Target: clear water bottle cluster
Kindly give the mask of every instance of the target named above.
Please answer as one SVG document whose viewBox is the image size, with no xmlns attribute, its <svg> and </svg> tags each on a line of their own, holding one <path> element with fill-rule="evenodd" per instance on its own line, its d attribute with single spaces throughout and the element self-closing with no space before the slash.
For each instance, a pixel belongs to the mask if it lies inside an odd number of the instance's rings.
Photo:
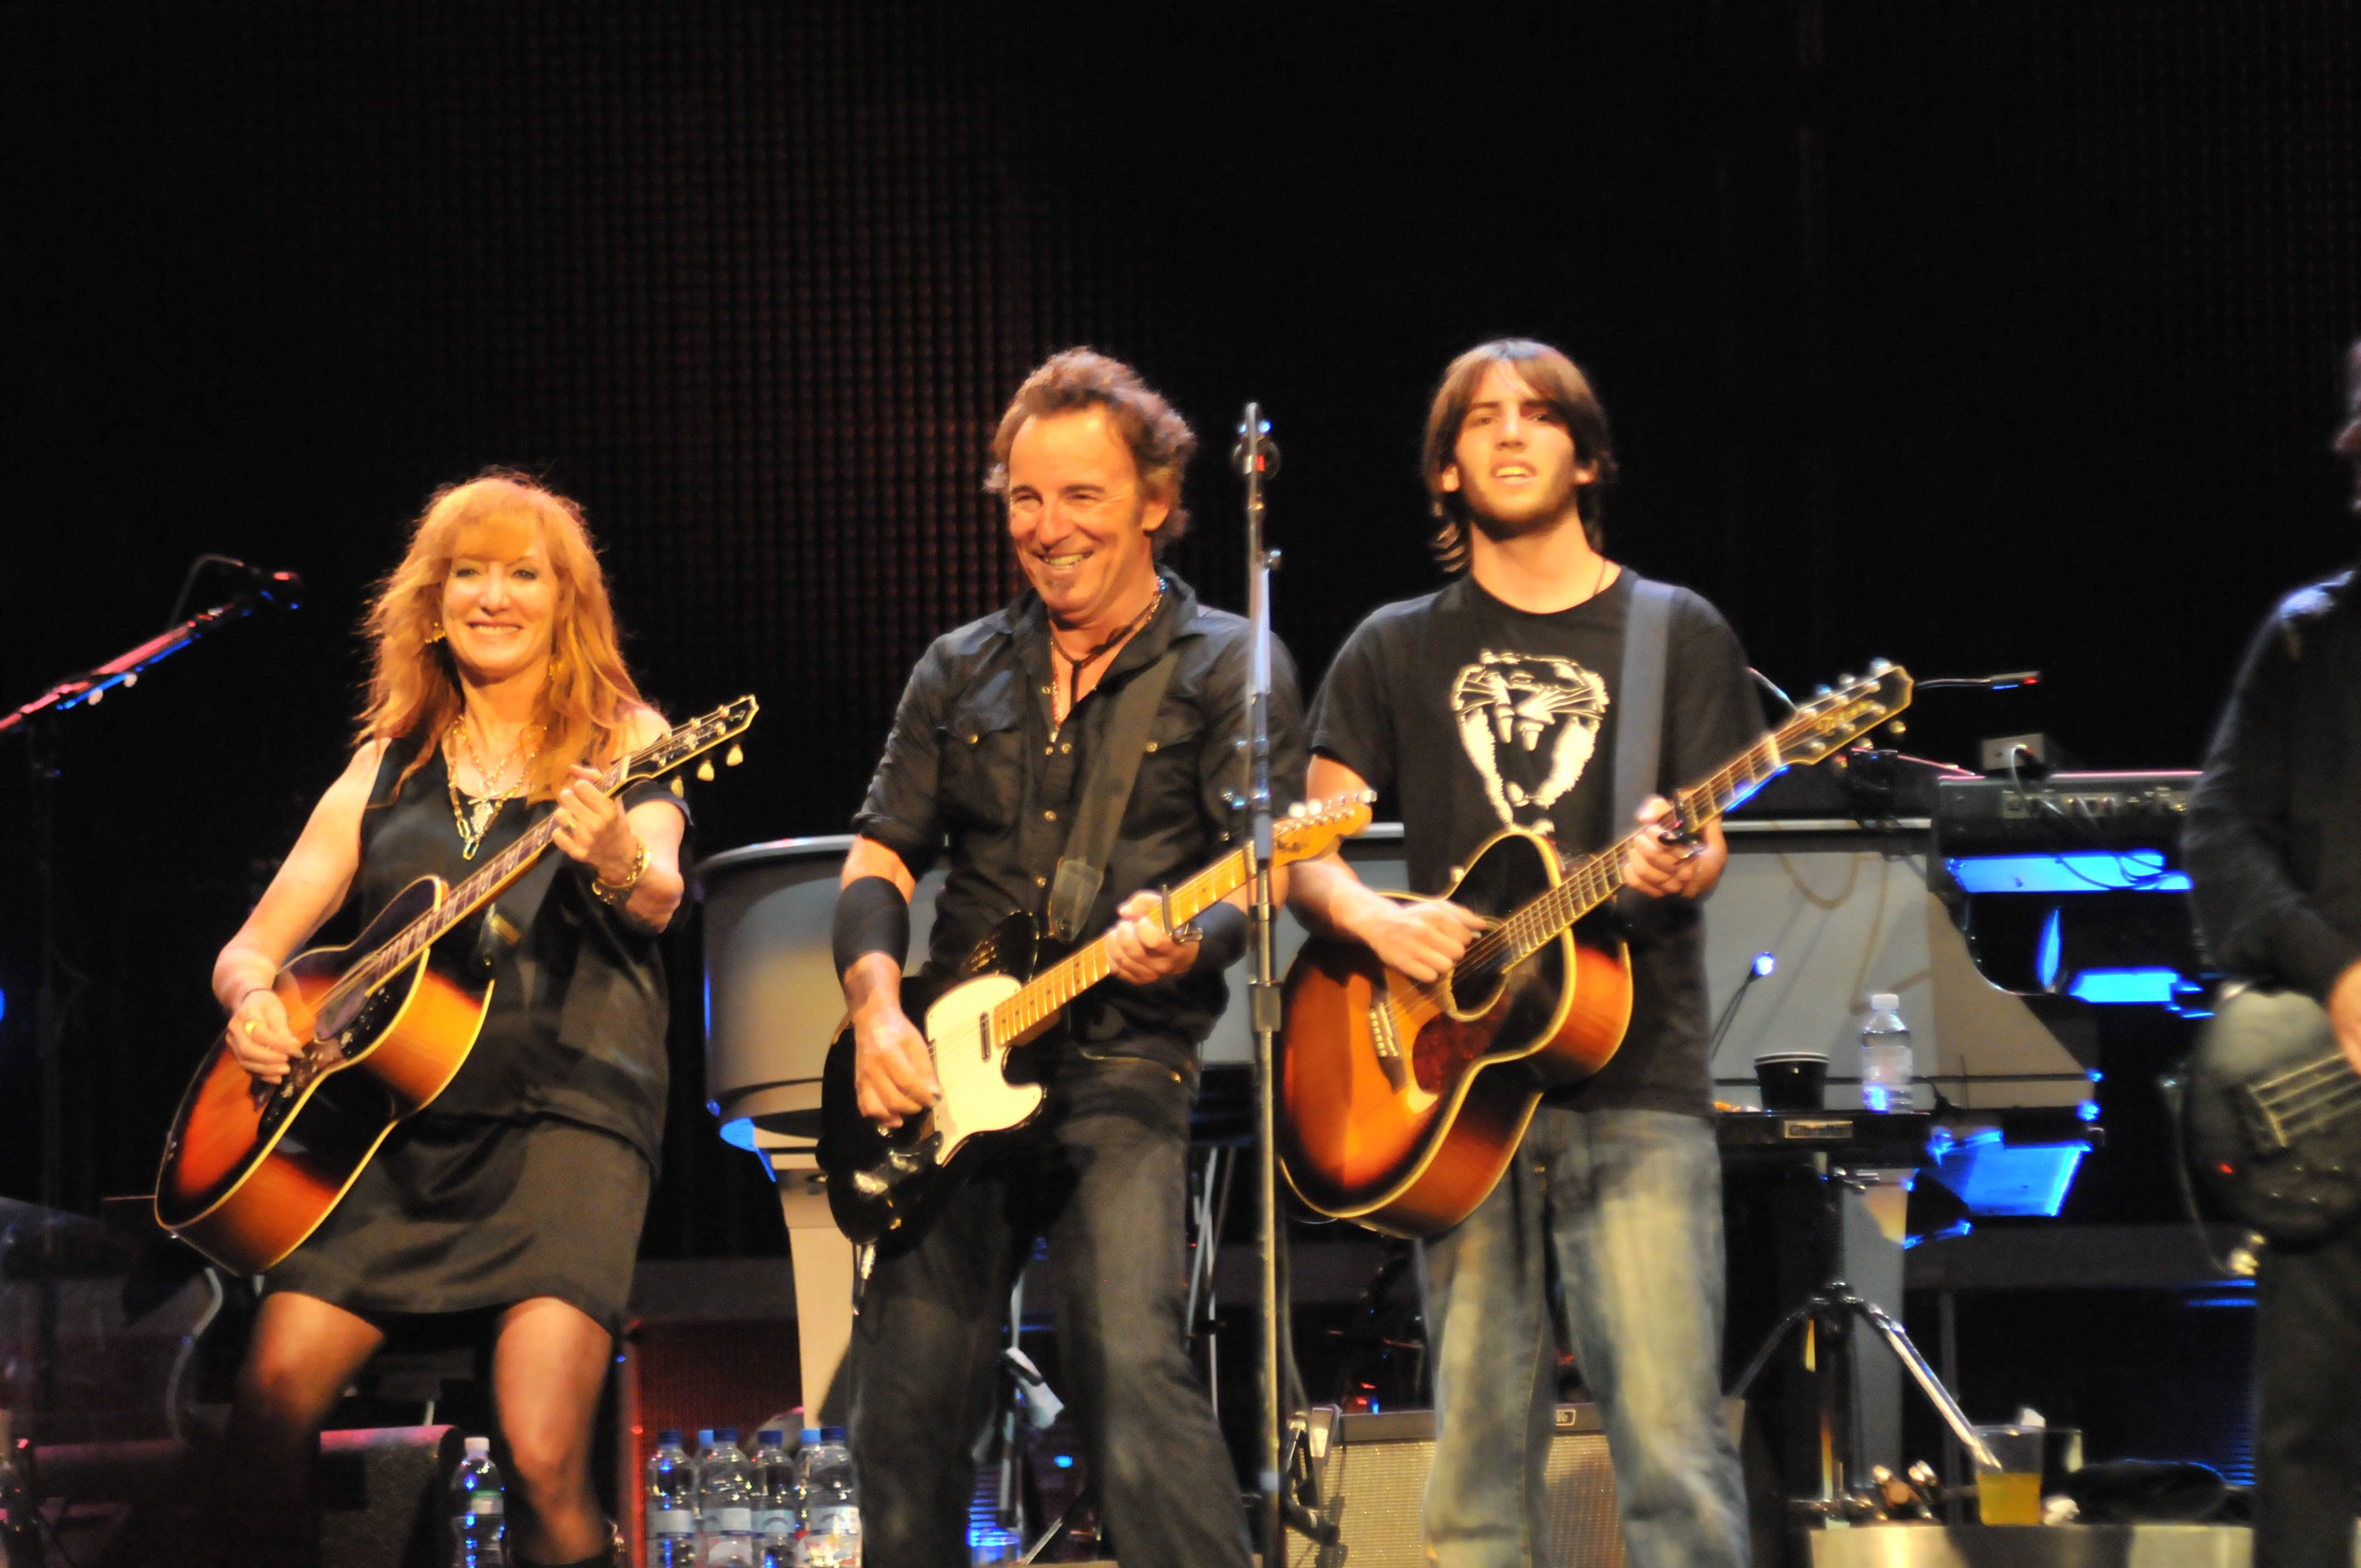
<svg viewBox="0 0 2361 1568">
<path fill-rule="evenodd" d="M 737 1429 L 701 1429 L 694 1454 L 684 1447 L 680 1431 L 664 1430 L 646 1467 L 647 1561 L 651 1568 L 857 1568 L 862 1560 L 857 1487 L 842 1429 L 807 1429 L 797 1448 L 790 1451 L 780 1430 L 763 1429 L 751 1457 L 741 1449 Z"/>
</svg>

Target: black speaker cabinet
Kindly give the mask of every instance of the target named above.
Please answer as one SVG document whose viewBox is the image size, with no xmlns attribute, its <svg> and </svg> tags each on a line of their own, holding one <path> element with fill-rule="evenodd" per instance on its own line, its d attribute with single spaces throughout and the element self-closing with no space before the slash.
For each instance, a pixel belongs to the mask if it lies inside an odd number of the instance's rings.
<svg viewBox="0 0 2361 1568">
<path fill-rule="evenodd" d="M 1423 1568 L 1427 1561 L 1422 1526 L 1422 1501 L 1433 1448 L 1433 1417 L 1428 1409 L 1313 1419 L 1312 1450 L 1320 1466 L 1323 1496 L 1338 1519 L 1349 1568 Z M 1625 1562 L 1612 1467 L 1598 1407 L 1587 1404 L 1560 1405 L 1545 1474 L 1545 1526 L 1548 1535 L 1541 1560 L 1567 1568 L 1622 1568 Z M 1300 1537 L 1291 1537 L 1289 1562 L 1300 1568 L 1312 1568 L 1315 1550 Z M 1742 1424 L 1743 1403 L 1728 1403 L 1733 1434 Z"/>
</svg>

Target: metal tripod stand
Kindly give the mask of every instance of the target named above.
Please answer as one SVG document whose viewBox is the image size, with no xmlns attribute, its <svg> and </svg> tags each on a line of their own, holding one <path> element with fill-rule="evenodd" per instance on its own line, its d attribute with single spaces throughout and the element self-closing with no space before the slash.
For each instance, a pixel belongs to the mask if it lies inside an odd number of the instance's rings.
<svg viewBox="0 0 2361 1568">
<path fill-rule="evenodd" d="M 1734 1385 L 1732 1395 L 1742 1398 L 1790 1335 L 1801 1327 L 1808 1334 L 1809 1364 L 1815 1379 L 1818 1409 L 1819 1505 L 1834 1504 L 1867 1475 L 1861 1459 L 1851 1374 L 1853 1332 L 1857 1324 L 1866 1325 L 1889 1349 L 1967 1453 L 1978 1464 L 1997 1469 L 1997 1463 L 1947 1387 L 1896 1320 L 1876 1303 L 1858 1294 L 1841 1277 L 1841 1202 L 1845 1190 L 1866 1183 L 1829 1163 L 1828 1155 L 1815 1155 L 1816 1202 L 1812 1229 L 1819 1276 L 1828 1282 L 1790 1310 L 1767 1335 Z"/>
</svg>

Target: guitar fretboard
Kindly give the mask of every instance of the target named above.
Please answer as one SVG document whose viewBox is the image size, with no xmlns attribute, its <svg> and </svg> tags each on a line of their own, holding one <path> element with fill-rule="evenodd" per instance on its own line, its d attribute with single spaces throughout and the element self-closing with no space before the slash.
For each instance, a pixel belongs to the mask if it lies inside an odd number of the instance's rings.
<svg viewBox="0 0 2361 1568">
<path fill-rule="evenodd" d="M 1613 897 L 1624 884 L 1623 867 L 1630 849 L 1643 836 L 1660 829 L 1644 827 L 1575 864 L 1558 885 L 1506 917 L 1490 938 L 1508 945 L 1510 964 L 1523 960 Z M 1673 801 L 1679 822 L 1694 831 L 1725 814 L 1784 769 L 1781 742 L 1807 727 L 1802 720 L 1766 736 L 1706 780 L 1675 793 Z"/>
<path fill-rule="evenodd" d="M 1020 991 L 994 1008 L 991 1018 L 994 1040 L 1004 1043 L 1016 1040 L 1051 1019 L 1073 1000 L 1112 972 L 1112 930 L 1040 974 Z M 1168 894 L 1174 926 L 1184 925 L 1253 878 L 1251 849 L 1242 846 L 1171 889 Z"/>
</svg>

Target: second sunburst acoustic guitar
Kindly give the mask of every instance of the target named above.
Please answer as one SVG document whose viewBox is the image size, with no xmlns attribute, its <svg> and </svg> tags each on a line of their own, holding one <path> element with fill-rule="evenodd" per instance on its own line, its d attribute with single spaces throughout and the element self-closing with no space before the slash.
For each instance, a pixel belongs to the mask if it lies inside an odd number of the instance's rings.
<svg viewBox="0 0 2361 1568">
<path fill-rule="evenodd" d="M 1444 895 L 1488 921 L 1454 970 L 1430 985 L 1386 966 L 1366 946 L 1324 938 L 1307 943 L 1288 973 L 1279 1055 L 1280 1161 L 1293 1190 L 1313 1210 L 1389 1234 L 1421 1238 L 1441 1233 L 1470 1214 L 1496 1185 L 1544 1091 L 1596 1074 L 1619 1048 L 1631 1015 L 1630 960 L 1619 941 L 1593 940 L 1576 926 L 1619 892 L 1629 839 L 1566 865 L 1542 835 L 1511 828 L 1486 843 Z M 1789 765 L 1816 762 L 1905 708 L 1913 687 L 1906 671 L 1880 662 L 1868 674 L 1809 703 L 1715 773 L 1675 795 L 1675 822 L 1693 829 L 1721 816 Z"/>
</svg>

